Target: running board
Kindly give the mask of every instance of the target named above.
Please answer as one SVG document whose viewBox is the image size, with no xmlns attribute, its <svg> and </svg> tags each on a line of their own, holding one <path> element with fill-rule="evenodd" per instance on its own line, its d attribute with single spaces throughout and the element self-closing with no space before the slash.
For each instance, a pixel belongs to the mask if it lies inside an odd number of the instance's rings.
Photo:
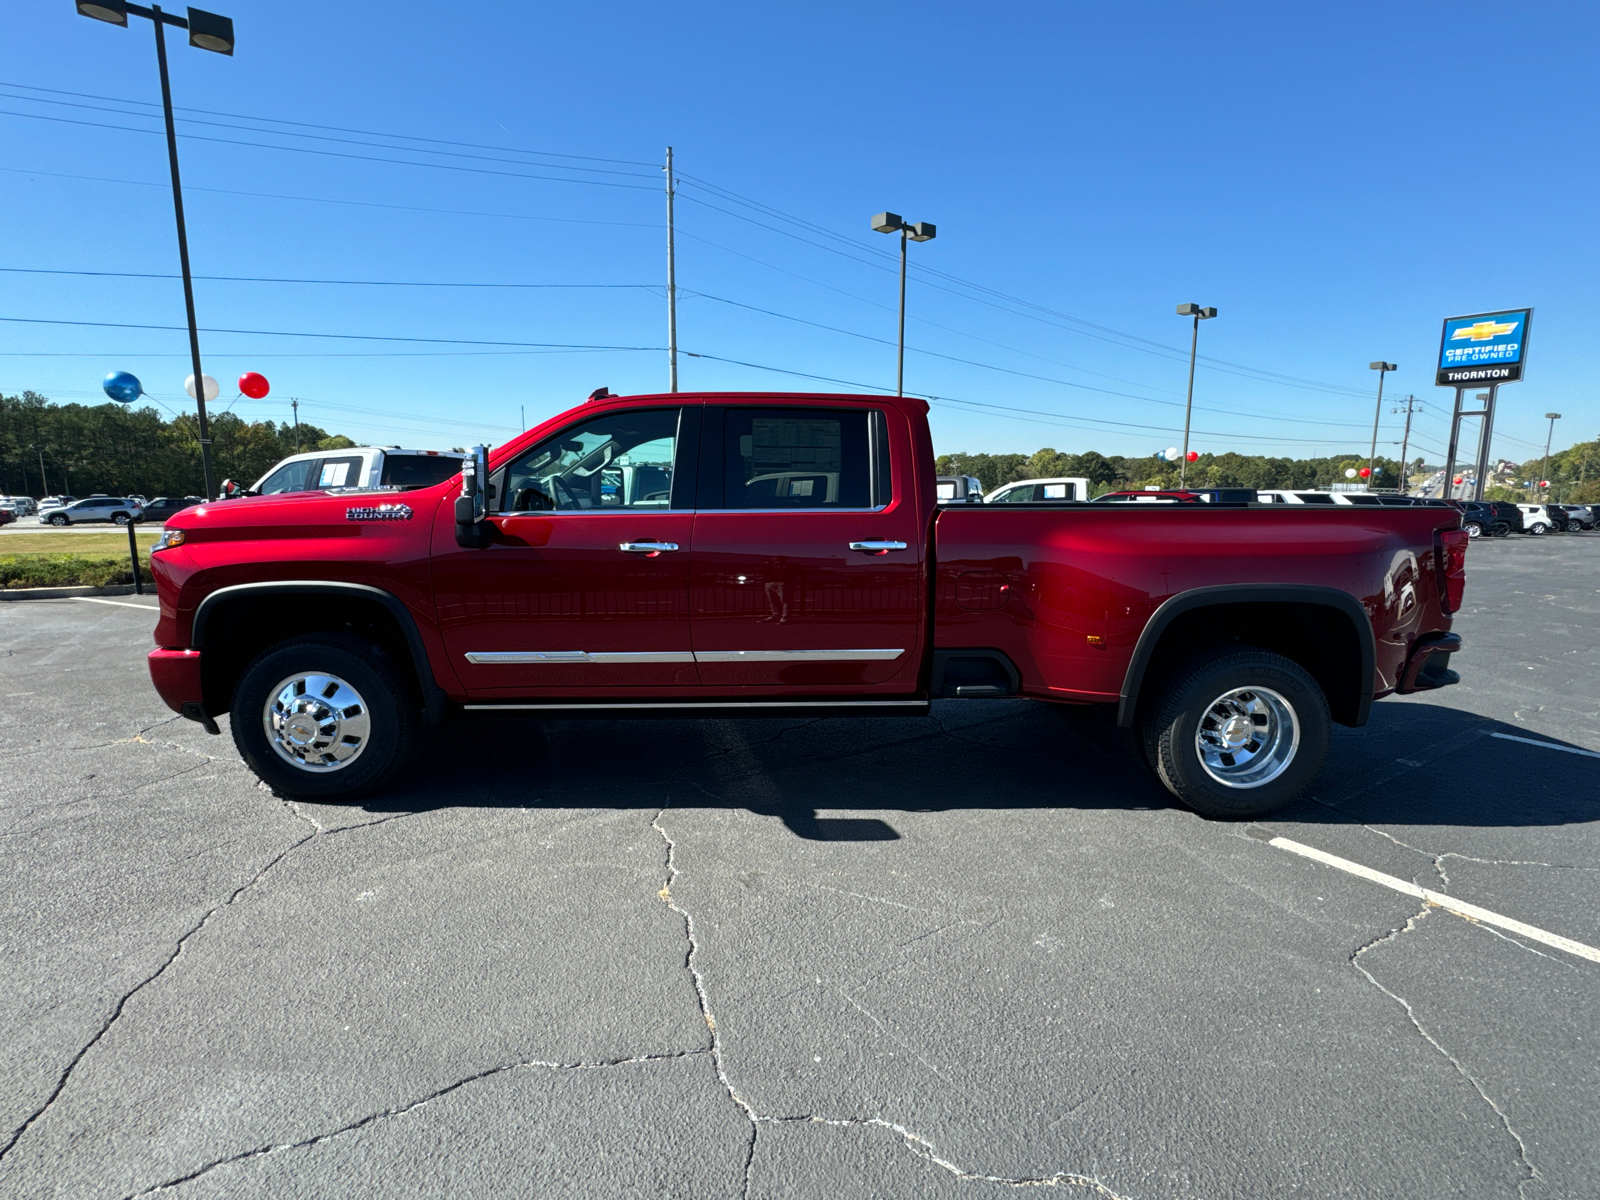
<svg viewBox="0 0 1600 1200">
<path fill-rule="evenodd" d="M 679 717 L 690 718 L 713 716 L 744 718 L 798 716 L 926 716 L 930 711 L 929 700 L 799 700 L 753 701 L 595 702 L 515 702 L 464 704 L 465 712 L 516 714 L 546 714 L 570 719 L 588 717 L 619 718 Z"/>
</svg>

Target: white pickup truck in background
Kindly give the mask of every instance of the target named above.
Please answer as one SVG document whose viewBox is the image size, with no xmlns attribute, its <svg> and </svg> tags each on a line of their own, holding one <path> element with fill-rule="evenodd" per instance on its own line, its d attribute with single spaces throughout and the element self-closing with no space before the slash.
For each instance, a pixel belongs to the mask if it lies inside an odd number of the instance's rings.
<svg viewBox="0 0 1600 1200">
<path fill-rule="evenodd" d="M 279 462 L 249 489 L 235 494 L 264 495 L 323 490 L 338 488 L 423 487 L 442 482 L 461 470 L 462 452 L 363 446 L 337 450 L 309 452 L 290 456 Z"/>
</svg>

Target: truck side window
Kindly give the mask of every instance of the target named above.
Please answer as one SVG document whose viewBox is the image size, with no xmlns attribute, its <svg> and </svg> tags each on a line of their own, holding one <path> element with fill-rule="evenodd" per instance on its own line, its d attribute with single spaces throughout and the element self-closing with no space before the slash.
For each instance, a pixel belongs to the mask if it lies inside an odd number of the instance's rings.
<svg viewBox="0 0 1600 1200">
<path fill-rule="evenodd" d="M 882 416 L 875 410 L 765 408 L 728 408 L 724 411 L 722 508 L 733 510 L 793 509 L 865 509 L 873 506 L 876 491 L 879 503 L 887 502 L 889 491 L 887 444 Z"/>
<path fill-rule="evenodd" d="M 592 418 L 542 441 L 511 464 L 506 473 L 504 512 L 666 509 L 670 504 L 680 409 L 651 410 L 621 410 Z"/>
<path fill-rule="evenodd" d="M 360 457 L 339 457 L 322 459 L 316 481 L 312 485 L 317 488 L 361 487 L 362 461 Z"/>
<path fill-rule="evenodd" d="M 275 471 L 264 480 L 258 490 L 260 495 L 269 495 L 308 490 L 307 477 L 310 469 L 318 460 L 308 459 L 286 464 Z"/>
</svg>

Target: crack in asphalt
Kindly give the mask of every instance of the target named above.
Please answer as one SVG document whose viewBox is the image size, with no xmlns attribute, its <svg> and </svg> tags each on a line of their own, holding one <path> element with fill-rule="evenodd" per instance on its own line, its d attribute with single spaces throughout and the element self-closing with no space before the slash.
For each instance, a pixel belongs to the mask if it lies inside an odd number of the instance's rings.
<svg viewBox="0 0 1600 1200">
<path fill-rule="evenodd" d="M 650 822 L 665 844 L 665 882 L 658 897 L 683 919 L 688 948 L 683 963 L 691 977 L 700 1009 L 710 1034 L 709 1052 L 717 1078 L 730 1098 L 752 1125 L 744 1166 L 743 1200 L 749 1200 L 755 1152 L 760 1128 L 764 1124 L 814 1123 L 833 1127 L 869 1127 L 886 1129 L 900 1136 L 911 1152 L 960 1179 L 1012 1186 L 1073 1186 L 1088 1189 L 1111 1200 L 1129 1200 L 1112 1191 L 1098 1178 L 1070 1172 L 1059 1172 L 1039 1177 L 1011 1177 L 972 1172 L 939 1155 L 930 1140 L 904 1126 L 880 1117 L 862 1118 L 834 1118 L 809 1114 L 774 1116 L 761 1113 L 741 1094 L 726 1072 L 722 1041 L 710 1000 L 706 981 L 695 960 L 701 948 L 693 916 L 672 896 L 672 887 L 681 873 L 676 863 L 678 844 L 660 824 L 668 808 L 664 805 Z"/>
<path fill-rule="evenodd" d="M 219 1158 L 183 1175 L 127 1195 L 123 1200 L 135 1200 L 183 1185 L 222 1167 L 295 1150 L 313 1147 L 380 1122 L 406 1115 L 472 1084 L 518 1070 L 588 1071 L 697 1057 L 710 1052 L 704 1048 L 691 1050 L 611 1059 L 564 1062 L 541 1060 L 524 1060 L 496 1065 L 454 1081 L 404 1105 L 371 1113 L 336 1129 L 294 1142 L 271 1144 Z"/>
<path fill-rule="evenodd" d="M 271 859 L 249 880 L 235 889 L 223 902 L 212 907 L 178 939 L 171 953 L 156 969 L 119 998 L 98 1031 L 76 1052 L 63 1070 L 49 1096 L 12 1134 L 0 1149 L 0 1159 L 4 1158 L 19 1142 L 26 1133 L 50 1108 L 62 1093 L 76 1068 L 91 1049 L 100 1042 L 120 1018 L 128 1002 L 138 993 L 161 977 L 181 955 L 185 945 L 204 928 L 216 914 L 235 903 L 243 894 L 258 884 L 282 860 L 316 835 L 310 833 L 292 844 Z"/>
<path fill-rule="evenodd" d="M 1422 1038 L 1452 1065 L 1496 1115 L 1503 1127 L 1516 1144 L 1518 1161 L 1523 1174 L 1518 1183 L 1518 1197 L 1526 1197 L 1526 1184 L 1544 1178 L 1528 1157 L 1527 1144 L 1511 1123 L 1507 1114 L 1490 1096 L 1484 1086 L 1470 1073 L 1462 1062 L 1452 1054 L 1423 1025 L 1410 1002 L 1378 981 L 1359 961 L 1363 955 L 1381 945 L 1394 943 L 1404 934 L 1413 930 L 1435 910 L 1435 905 L 1427 902 L 1403 924 L 1358 947 L 1350 956 L 1349 962 L 1378 990 L 1401 1006 L 1413 1026 Z"/>
</svg>

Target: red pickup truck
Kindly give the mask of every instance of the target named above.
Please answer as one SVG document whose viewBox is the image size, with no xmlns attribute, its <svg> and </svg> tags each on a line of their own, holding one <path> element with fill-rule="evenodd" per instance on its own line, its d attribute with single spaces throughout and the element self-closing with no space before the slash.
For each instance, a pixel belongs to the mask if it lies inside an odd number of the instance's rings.
<svg viewBox="0 0 1600 1200">
<path fill-rule="evenodd" d="M 682 394 L 615 398 L 603 393 L 489 453 L 477 447 L 450 481 L 409 490 L 320 491 L 205 504 L 174 516 L 151 557 L 161 603 L 150 673 L 164 701 L 214 734 L 225 711 L 240 753 L 280 794 L 307 799 L 351 799 L 395 776 L 430 724 L 456 713 L 583 717 L 924 714 L 933 699 L 1015 698 L 1112 706 L 1146 764 L 1185 804 L 1215 817 L 1255 817 L 1295 799 L 1321 770 L 1332 722 L 1362 726 L 1375 698 L 1453 684 L 1451 615 L 1461 603 L 1467 535 L 1454 508 L 1080 503 L 939 507 L 926 404 L 913 399 L 809 394 Z"/>
</svg>

